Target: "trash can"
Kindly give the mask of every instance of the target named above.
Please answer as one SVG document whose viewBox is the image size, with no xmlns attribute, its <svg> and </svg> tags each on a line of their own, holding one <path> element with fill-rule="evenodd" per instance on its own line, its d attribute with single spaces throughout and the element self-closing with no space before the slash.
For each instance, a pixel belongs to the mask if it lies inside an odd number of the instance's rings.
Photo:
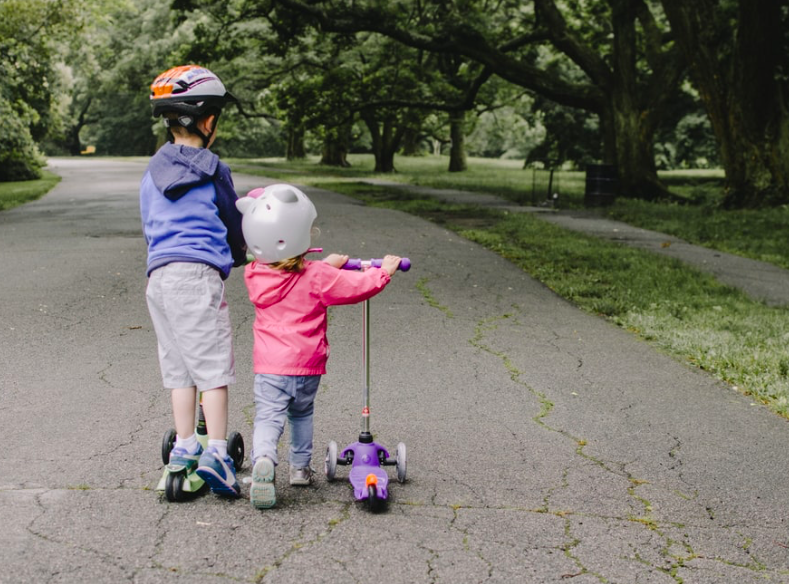
<svg viewBox="0 0 789 584">
<path fill-rule="evenodd" d="M 586 166 L 586 181 L 584 203 L 586 207 L 596 207 L 605 206 L 613 204 L 618 193 L 618 180 L 617 167 L 614 165 L 600 164 L 590 165 Z"/>
</svg>

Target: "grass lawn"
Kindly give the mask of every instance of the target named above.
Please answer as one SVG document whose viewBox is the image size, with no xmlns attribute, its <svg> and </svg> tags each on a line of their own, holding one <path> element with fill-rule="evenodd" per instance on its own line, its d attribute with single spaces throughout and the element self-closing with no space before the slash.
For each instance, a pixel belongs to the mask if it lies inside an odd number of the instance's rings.
<svg viewBox="0 0 789 584">
<path fill-rule="evenodd" d="M 51 190 L 62 178 L 48 171 L 42 170 L 43 176 L 40 180 L 13 182 L 0 182 L 0 211 L 12 208 L 39 198 Z"/>
</svg>

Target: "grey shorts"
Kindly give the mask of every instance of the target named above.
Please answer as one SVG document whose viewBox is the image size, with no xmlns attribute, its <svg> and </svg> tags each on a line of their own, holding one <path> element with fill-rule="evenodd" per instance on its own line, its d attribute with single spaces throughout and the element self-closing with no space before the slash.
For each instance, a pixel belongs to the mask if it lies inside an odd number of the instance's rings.
<svg viewBox="0 0 789 584">
<path fill-rule="evenodd" d="M 199 391 L 206 391 L 236 383 L 232 339 L 232 331 L 228 307 L 225 296 L 224 283 L 216 270 L 204 264 L 175 262 L 156 269 L 150 275 L 146 292 L 147 303 L 157 337 L 159 360 L 164 388 L 172 389 L 196 386 Z"/>
</svg>

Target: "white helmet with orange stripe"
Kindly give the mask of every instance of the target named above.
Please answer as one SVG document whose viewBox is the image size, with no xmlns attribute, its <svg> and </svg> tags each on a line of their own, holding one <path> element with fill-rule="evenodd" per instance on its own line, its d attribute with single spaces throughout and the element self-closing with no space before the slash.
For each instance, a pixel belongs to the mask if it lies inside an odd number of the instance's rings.
<svg viewBox="0 0 789 584">
<path fill-rule="evenodd" d="M 158 75 L 151 85 L 150 101 L 154 118 L 169 112 L 179 114 L 175 119 L 165 119 L 165 125 L 169 127 L 174 122 L 201 136 L 206 143 L 208 139 L 196 128 L 196 123 L 202 116 L 212 114 L 218 117 L 226 103 L 238 102 L 226 89 L 218 77 L 208 69 L 195 65 L 186 65 L 172 68 Z"/>
</svg>

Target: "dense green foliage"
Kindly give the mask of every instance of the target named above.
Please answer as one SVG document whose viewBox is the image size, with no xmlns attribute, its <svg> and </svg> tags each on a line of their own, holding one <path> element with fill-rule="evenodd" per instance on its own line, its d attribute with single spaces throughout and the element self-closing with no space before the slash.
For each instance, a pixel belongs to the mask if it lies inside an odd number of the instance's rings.
<svg viewBox="0 0 789 584">
<path fill-rule="evenodd" d="M 672 199 L 676 194 L 657 171 L 723 166 L 727 188 L 723 203 L 729 207 L 779 206 L 789 200 L 789 117 L 783 103 L 789 67 L 789 9 L 771 0 L 698 0 L 613 0 L 502 2 L 471 0 L 463 3 L 361 0 L 352 3 L 321 0 L 0 0 L 0 100 L 15 112 L 14 136 L 1 144 L 7 160 L 25 161 L 27 175 L 35 175 L 37 165 L 29 140 L 48 153 L 77 155 L 90 144 L 98 154 L 150 155 L 165 137 L 150 117 L 147 105 L 148 85 L 157 73 L 173 65 L 194 62 L 210 67 L 241 100 L 241 108 L 224 113 L 217 150 L 225 156 L 320 155 L 325 164 L 344 166 L 350 152 L 372 152 L 378 172 L 395 172 L 394 155 L 450 154 L 447 171 L 463 172 L 467 155 L 518 159 L 543 166 L 582 169 L 587 163 L 615 163 L 625 198 Z"/>
<path fill-rule="evenodd" d="M 40 169 L 44 166 L 44 161 L 31 135 L 29 127 L 8 102 L 0 99 L 0 117 L 3 121 L 3 130 L 0 134 L 0 182 L 33 180 L 41 177 Z"/>
</svg>

